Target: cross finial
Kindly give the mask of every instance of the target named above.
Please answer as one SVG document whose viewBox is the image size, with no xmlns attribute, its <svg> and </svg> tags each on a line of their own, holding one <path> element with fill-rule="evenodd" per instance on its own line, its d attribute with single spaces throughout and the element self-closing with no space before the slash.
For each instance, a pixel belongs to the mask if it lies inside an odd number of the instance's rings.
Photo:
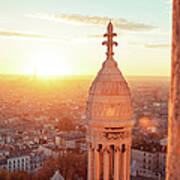
<svg viewBox="0 0 180 180">
<path fill-rule="evenodd" d="M 107 28 L 107 33 L 103 35 L 105 36 L 103 37 L 107 37 L 108 39 L 108 40 L 103 42 L 102 45 L 106 45 L 107 47 L 107 51 L 106 55 L 107 53 L 107 58 L 109 59 L 113 59 L 112 58 L 114 54 L 113 49 L 113 45 L 117 46 L 118 44 L 117 42 L 113 41 L 113 37 L 118 35 L 115 33 L 113 33 L 113 26 L 111 22 L 112 21 L 110 21 Z"/>
</svg>

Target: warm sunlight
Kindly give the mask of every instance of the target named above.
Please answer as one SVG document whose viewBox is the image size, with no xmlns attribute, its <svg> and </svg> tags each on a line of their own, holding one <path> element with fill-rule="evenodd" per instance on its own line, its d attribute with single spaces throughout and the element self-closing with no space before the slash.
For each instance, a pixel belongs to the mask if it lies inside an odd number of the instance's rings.
<svg viewBox="0 0 180 180">
<path fill-rule="evenodd" d="M 44 76 L 49 76 L 64 75 L 68 75 L 72 74 L 72 71 L 70 67 L 65 63 L 65 60 L 62 54 L 60 57 L 58 53 L 58 55 L 54 52 L 41 52 L 34 56 L 34 67 L 35 67 L 34 71 L 36 71 L 37 75 Z"/>
</svg>

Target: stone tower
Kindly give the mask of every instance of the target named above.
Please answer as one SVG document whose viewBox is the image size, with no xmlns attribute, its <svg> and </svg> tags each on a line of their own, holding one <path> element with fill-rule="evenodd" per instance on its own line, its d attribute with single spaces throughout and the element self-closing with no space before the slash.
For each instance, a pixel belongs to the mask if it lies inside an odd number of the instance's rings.
<svg viewBox="0 0 180 180">
<path fill-rule="evenodd" d="M 174 0 L 173 3 L 173 27 L 172 48 L 172 52 L 171 73 L 171 87 L 169 101 L 169 113 L 168 132 L 168 150 L 167 171 L 167 180 L 180 180 L 180 169 L 179 171 L 180 165 L 180 0 Z"/>
<path fill-rule="evenodd" d="M 35 65 L 34 66 L 34 71 L 33 76 L 33 80 L 37 80 L 37 69 Z"/>
<path fill-rule="evenodd" d="M 104 35 L 108 40 L 102 43 L 107 46 L 107 58 L 104 62 L 97 76 L 90 87 L 88 100 L 87 105 L 87 117 L 88 129 L 87 133 L 88 151 L 88 180 L 129 180 L 130 172 L 130 153 L 132 137 L 131 138 L 132 127 L 134 122 L 132 119 L 133 113 L 131 101 L 130 92 L 128 85 L 121 73 L 116 62 L 113 57 L 113 45 L 119 45 L 113 41 L 113 37 L 118 35 L 115 33 L 113 33 L 113 26 L 110 21 L 107 28 L 108 32 Z"/>
</svg>

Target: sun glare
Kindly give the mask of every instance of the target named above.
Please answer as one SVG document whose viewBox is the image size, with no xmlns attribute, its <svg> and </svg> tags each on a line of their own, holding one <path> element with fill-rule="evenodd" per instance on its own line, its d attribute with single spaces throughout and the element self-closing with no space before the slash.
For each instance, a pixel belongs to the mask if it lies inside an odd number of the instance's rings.
<svg viewBox="0 0 180 180">
<path fill-rule="evenodd" d="M 66 64 L 64 59 L 62 55 L 61 56 L 57 55 L 54 53 L 43 52 L 38 54 L 34 57 L 34 67 L 38 76 L 51 76 L 64 75 L 68 75 L 72 74 L 72 71 L 68 65 Z"/>
</svg>

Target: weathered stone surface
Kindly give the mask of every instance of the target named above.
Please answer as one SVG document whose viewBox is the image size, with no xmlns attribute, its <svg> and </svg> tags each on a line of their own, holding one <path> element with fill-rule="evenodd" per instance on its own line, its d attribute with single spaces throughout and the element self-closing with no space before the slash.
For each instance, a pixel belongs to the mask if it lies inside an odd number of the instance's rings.
<svg viewBox="0 0 180 180">
<path fill-rule="evenodd" d="M 93 82 L 90 88 L 88 101 L 87 108 L 87 116 L 88 120 L 127 120 L 132 118 L 133 111 L 132 108 L 131 102 L 130 93 L 128 85 L 119 69 L 118 70 L 117 64 L 114 59 L 107 59 L 103 64 L 102 68 Z"/>
<path fill-rule="evenodd" d="M 168 135 L 168 151 L 167 170 L 167 175 L 166 179 L 169 180 L 180 180 L 180 169 L 179 171 L 180 165 L 180 0 L 174 0 L 173 3 L 173 23 L 172 54 L 171 75 L 171 88 L 169 102 L 169 114 Z"/>
</svg>

